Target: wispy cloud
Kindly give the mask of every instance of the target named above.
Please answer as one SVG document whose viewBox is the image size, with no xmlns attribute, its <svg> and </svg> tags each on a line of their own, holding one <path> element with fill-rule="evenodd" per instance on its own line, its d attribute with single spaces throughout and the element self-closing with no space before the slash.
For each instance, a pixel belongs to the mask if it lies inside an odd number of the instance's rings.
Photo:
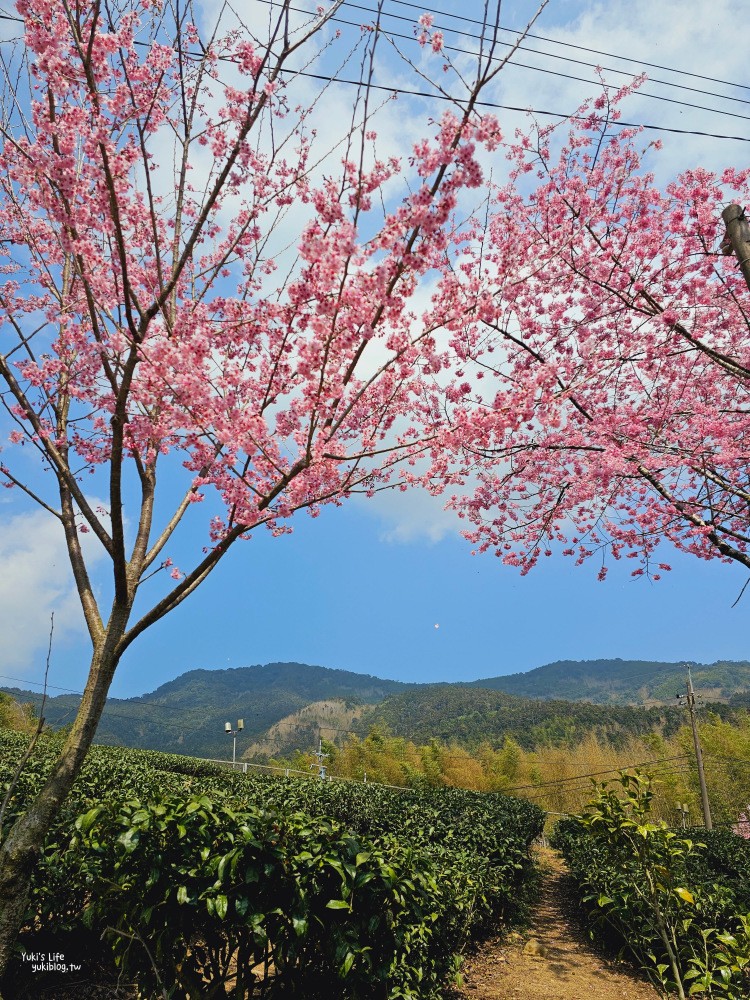
<svg viewBox="0 0 750 1000">
<path fill-rule="evenodd" d="M 377 517 L 382 526 L 379 537 L 382 542 L 394 544 L 409 544 L 417 542 L 437 543 L 450 536 L 457 536 L 462 525 L 456 514 L 445 509 L 445 497 L 434 497 L 421 490 L 412 489 L 404 493 L 397 491 L 386 491 L 369 500 L 356 500 L 369 515 Z"/>
<path fill-rule="evenodd" d="M 51 613 L 55 615 L 54 642 L 69 642 L 83 632 L 84 624 L 68 561 L 62 527 L 50 516 L 41 510 L 0 517 L 0 669 L 37 675 L 46 653 Z M 98 542 L 84 538 L 89 564 L 97 562 L 103 554 Z"/>
</svg>

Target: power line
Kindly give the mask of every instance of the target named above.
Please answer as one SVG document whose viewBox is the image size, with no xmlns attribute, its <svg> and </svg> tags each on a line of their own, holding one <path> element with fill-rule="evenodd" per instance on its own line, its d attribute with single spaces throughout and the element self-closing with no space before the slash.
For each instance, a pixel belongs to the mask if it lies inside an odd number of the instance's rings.
<svg viewBox="0 0 750 1000">
<path fill-rule="evenodd" d="M 717 759 L 725 761 L 747 765 L 750 765 L 750 759 L 741 758 L 725 755 L 710 753 L 704 750 L 704 756 L 714 759 Z"/>
<path fill-rule="evenodd" d="M 702 110 L 739 120 L 750 120 L 750 116 L 681 100 L 668 96 L 641 90 L 639 96 L 696 110 Z M 593 80 L 513 60 L 509 65 L 515 67 L 584 83 L 594 87 L 602 87 L 606 91 L 614 89 L 611 85 L 602 84 L 600 80 Z M 662 80 L 650 80 L 649 82 L 677 89 L 719 98 L 719 99 L 749 105 L 750 100 L 717 93 Z M 414 36 L 395 31 L 389 28 L 386 32 L 389 37 L 416 43 Z M 444 44 L 443 48 L 447 51 L 473 56 L 478 54 L 458 46 Z M 336 16 L 330 19 L 334 23 L 355 28 L 360 28 L 362 24 Z M 521 45 L 518 49 L 555 59 L 566 59 L 564 57 L 527 48 Z M 355 3 L 347 3 L 346 6 L 374 15 L 378 12 L 369 7 Z M 413 18 L 384 12 L 380 16 L 413 23 Z M 632 75 L 627 71 L 608 67 L 606 71 L 627 75 Z M 291 7 L 292 11 L 299 13 L 308 13 L 301 8 Z M 513 48 L 512 43 L 500 42 L 501 47 Z M 577 60 L 566 60 L 577 62 L 585 66 L 595 65 Z M 274 0 L 260 0 L 260 2 L 271 5 Z M 493 57 L 491 62 L 501 62 L 500 57 Z M 334 80 L 335 78 L 324 75 L 323 79 Z M 535 112 L 543 114 L 552 114 L 548 112 Z M 503 27 L 503 31 L 513 31 Z M 378 87 L 370 82 L 369 86 Z M 408 92 L 400 89 L 401 94 Z M 443 29 L 451 32 L 455 29 Z M 481 24 L 478 20 L 472 23 Z M 308 75 L 302 72 L 298 75 Z M 432 27 L 439 28 L 438 24 Z"/>
<path fill-rule="evenodd" d="M 8 680 L 14 680 L 26 684 L 30 684 L 44 688 L 58 690 L 82 696 L 83 692 L 58 686 L 35 681 L 25 678 L 21 678 L 0 674 L 0 678 Z M 20 691 L 24 689 L 16 689 Z"/>
<path fill-rule="evenodd" d="M 527 789 L 540 789 L 551 785 L 558 786 L 563 783 L 615 773 L 625 770 L 629 770 L 654 765 L 659 765 L 665 763 L 688 758 L 689 754 L 683 754 L 670 757 L 644 761 L 637 763 L 620 766 L 601 771 L 580 774 L 566 778 L 556 779 L 546 782 L 517 786 L 513 786 L 503 791 L 517 791 Z"/>
<path fill-rule="evenodd" d="M 543 789 L 551 786 L 558 787 L 563 783 L 576 780 L 575 777 L 533 785 L 519 786 L 503 789 L 503 793 L 529 789 Z M 670 776 L 674 774 L 693 774 L 693 769 L 687 766 L 672 770 L 662 770 L 654 771 L 652 776 L 657 778 Z M 706 756 L 729 762 L 750 765 L 750 760 L 727 755 L 711 754 L 706 753 Z M 590 785 L 581 785 L 562 789 L 566 794 L 590 790 Z M 644 766 L 650 763 L 660 764 L 659 760 L 636 765 L 630 765 L 629 767 L 612 769 L 612 772 L 599 772 L 599 774 L 609 773 Z M 686 754 L 675 757 L 663 758 L 660 763 L 665 763 L 685 758 L 689 759 L 692 755 Z M 526 795 L 525 798 L 533 799 L 544 798 L 549 792 L 542 791 L 537 795 Z M 579 775 L 580 778 L 597 776 L 595 775 Z"/>
<path fill-rule="evenodd" d="M 640 130 L 744 142 L 750 142 L 750 137 L 714 133 L 618 120 L 610 123 L 608 127 L 619 129 L 634 128 Z M 527 107 L 516 106 L 481 100 L 476 100 L 475 106 L 558 118 L 562 120 L 579 121 L 587 120 L 574 114 Z M 439 100 L 460 106 L 461 98 L 368 82 L 366 86 L 372 89 L 399 95 L 420 97 L 432 100 Z M 305 77 L 333 83 L 363 87 L 362 81 L 329 76 L 300 70 L 296 71 L 286 71 L 288 75 Z"/>
<path fill-rule="evenodd" d="M 670 72 L 715 82 L 750 91 L 750 87 L 648 62 L 584 47 L 560 42 L 529 33 L 526 37 L 618 58 L 647 66 L 653 66 Z M 640 91 L 639 96 L 697 110 L 702 110 L 739 120 L 750 120 L 750 116 L 681 100 L 663 95 Z M 655 125 L 618 122 L 618 127 L 634 127 L 676 134 L 740 141 L 750 141 L 745 137 L 724 135 L 694 130 L 679 129 Z M 714 97 L 735 103 L 750 104 L 750 100 L 705 90 L 665 80 L 651 79 L 651 83 Z M 599 81 L 515 61 L 512 66 L 596 86 L 602 86 Z M 558 112 L 477 101 L 481 105 L 505 110 L 518 111 L 575 120 L 575 116 Z M 375 89 L 435 99 L 455 100 L 448 97 L 369 83 Z M 560 59 L 593 68 L 594 64 L 519 45 L 517 49 L 552 59 Z M 361 81 L 351 81 L 329 76 L 300 72 L 296 75 L 334 82 L 361 85 Z M 453 18 L 459 17 L 450 13 L 428 9 L 399 0 L 393 0 L 405 6 Z M 375 10 L 363 5 L 350 2 L 344 5 L 371 14 L 377 14 Z M 352 27 L 361 27 L 358 23 L 334 16 L 330 21 Z M 416 41 L 412 36 L 389 30 L 388 35 L 412 42 Z M 412 18 L 386 12 L 382 16 L 413 23 Z M 470 55 L 477 54 L 457 46 L 445 46 L 450 51 Z M 608 72 L 629 75 L 629 71 L 610 67 L 602 67 Z M 482 25 L 481 21 L 461 16 L 462 23 Z M 501 27 L 502 31 L 519 34 L 519 30 Z M 22 19 L 5 15 L 5 19 L 24 23 Z M 309 13 L 300 8 L 289 7 L 294 12 Z M 443 28 L 453 33 L 459 33 L 460 29 Z M 503 47 L 512 47 L 511 43 L 499 42 Z M 269 5 L 273 0 L 260 0 Z M 148 43 L 136 42 L 142 47 Z M 612 86 L 603 85 L 606 91 Z"/>
<path fill-rule="evenodd" d="M 653 778 L 658 779 L 675 775 L 688 775 L 692 772 L 688 766 L 667 770 L 655 771 L 652 775 Z M 566 795 L 572 795 L 576 793 L 583 793 L 590 794 L 592 789 L 590 784 L 583 784 L 576 786 L 563 788 L 559 790 Z M 545 791 L 541 791 L 536 794 L 525 793 L 522 797 L 531 801 L 547 798 L 554 793 L 555 789 L 548 789 Z M 502 789 L 503 794 L 509 793 L 510 789 Z"/>
<path fill-rule="evenodd" d="M 185 733 L 188 727 L 183 723 L 168 722 L 162 719 L 154 719 L 135 713 L 122 714 L 112 710 L 105 705 L 99 725 L 109 719 L 117 719 L 138 724 L 143 724 L 166 728 Z M 81 697 L 83 696 L 83 692 L 48 684 L 47 687 Z M 41 687 L 45 686 L 39 682 L 12 677 L 0 674 L 0 678 L 15 680 Z M 68 717 L 76 707 L 74 706 L 56 720 L 55 725 L 59 725 L 63 719 Z M 9 693 L 14 690 L 24 694 L 23 689 L 10 689 Z M 161 712 L 165 709 L 161 706 L 153 706 Z M 178 710 L 168 706 L 166 711 L 176 711 Z M 36 692 L 25 692 L 34 695 Z M 41 692 L 36 696 L 41 697 Z"/>
<path fill-rule="evenodd" d="M 646 67 L 741 90 L 750 90 L 750 85 L 730 81 L 638 58 L 565 41 L 515 28 L 501 26 L 498 30 L 550 45 L 632 63 L 639 67 Z M 483 27 L 485 23 L 478 19 L 469 17 L 463 12 L 459 15 L 403 0 L 389 0 L 394 5 L 409 8 L 422 14 L 427 13 L 460 21 L 461 25 L 470 24 Z M 597 64 L 536 49 L 520 44 L 518 50 L 593 68 L 630 76 L 635 71 L 619 69 L 615 67 L 601 67 Z M 649 78 L 650 82 L 704 94 L 735 102 L 750 103 L 745 99 L 703 90 L 672 82 Z M 414 24 L 417 18 L 384 11 L 381 16 Z M 346 0 L 343 6 L 373 14 L 377 13 L 373 8 Z M 26 19 L 2 12 L 0 19 L 24 25 Z M 459 27 L 455 28 L 433 24 L 440 30 L 456 34 L 466 33 Z M 337 17 L 330 20 L 353 26 L 360 26 L 355 22 L 347 22 Z M 509 47 L 514 43 L 500 42 L 503 47 Z M 471 53 L 467 50 L 456 47 L 455 51 Z M 398 35 L 412 40 L 411 36 Z M 268 4 L 272 0 L 261 0 Z M 299 9 L 303 13 L 310 13 L 305 10 Z"/>
<path fill-rule="evenodd" d="M 279 727 L 286 727 L 294 729 L 307 727 L 311 726 L 320 730 L 330 731 L 352 735 L 359 735 L 356 731 L 349 729 L 344 729 L 320 724 L 317 720 L 306 720 L 302 719 L 298 722 L 290 722 L 283 720 L 273 723 L 269 726 L 269 730 Z"/>
<path fill-rule="evenodd" d="M 565 48 L 635 63 L 641 66 L 652 68 L 739 89 L 750 90 L 750 85 L 736 83 L 722 79 L 643 60 L 628 56 L 564 41 L 518 29 L 505 28 L 501 26 L 501 30 L 524 36 L 526 38 Z M 408 7 L 420 13 L 429 13 L 437 16 L 451 18 L 467 24 L 472 24 L 483 27 L 484 21 L 466 16 L 463 12 L 459 14 L 439 10 L 404 0 L 389 0 L 392 4 L 403 7 Z M 461 29 L 447 29 L 453 31 L 458 31 Z"/>
<path fill-rule="evenodd" d="M 114 719 L 166 728 L 185 733 L 191 724 L 170 722 L 134 712 L 123 714 L 105 705 L 99 724 L 106 723 L 108 719 Z M 261 741 L 268 730 L 281 726 L 297 729 L 302 729 L 309 725 L 317 729 L 353 735 L 357 735 L 356 731 L 321 725 L 316 721 L 296 723 L 280 720 L 269 724 L 268 729 L 258 734 L 255 741 Z M 180 711 L 177 707 L 163 704 L 138 702 L 141 706 L 151 708 L 156 712 L 175 713 Z M 21 683 L 44 687 L 42 682 L 0 674 L 2 680 L 14 680 Z M 48 684 L 46 688 L 62 691 L 80 697 L 84 692 Z M 20 694 L 27 693 L 41 698 L 41 693 L 10 688 L 8 694 L 14 691 Z M 62 718 L 68 717 L 74 709 L 69 709 Z M 246 718 L 252 718 L 254 713 L 250 713 Z M 59 725 L 59 718 L 54 724 Z"/>
<path fill-rule="evenodd" d="M 750 104 L 748 99 L 719 93 L 666 80 L 648 77 L 649 83 L 686 91 L 736 103 Z M 632 71 L 608 67 L 600 67 L 595 64 L 519 45 L 516 51 L 524 51 L 550 59 L 559 60 L 632 78 Z M 514 60 L 507 65 L 588 84 L 597 87 L 602 85 L 600 80 L 594 80 Z M 663 95 L 651 93 L 645 90 L 638 90 L 639 96 L 645 97 L 686 107 L 739 118 L 748 117 L 680 100 Z M 443 44 L 444 51 L 474 56 L 478 53 L 455 45 Z M 387 33 L 389 37 L 415 42 L 415 37 L 388 28 Z M 334 16 L 331 21 L 351 27 L 358 27 L 358 23 Z M 412 23 L 412 18 L 383 12 L 382 16 Z M 345 6 L 375 14 L 371 8 L 355 3 L 347 3 Z M 514 48 L 513 42 L 498 42 L 503 48 Z M 442 28 L 442 30 L 458 34 L 461 30 Z M 501 57 L 494 57 L 491 61 L 502 62 Z M 433 28 L 441 29 L 441 25 L 433 24 Z M 604 85 L 605 90 L 614 89 L 610 86 Z M 514 29 L 504 28 L 502 30 L 510 32 Z M 261 0 L 267 3 L 271 0 Z"/>
<path fill-rule="evenodd" d="M 105 705 L 100 722 L 110 718 L 136 722 L 175 729 L 184 732 L 187 728 L 186 724 L 169 723 L 159 719 L 153 719 L 145 715 L 134 713 L 123 714 L 113 710 Z M 173 706 L 139 702 L 141 705 L 150 707 L 159 712 L 179 712 L 177 708 Z M 42 687 L 46 686 L 41 682 L 0 674 L 0 678 L 4 680 L 14 680 L 22 683 Z M 46 688 L 62 691 L 82 698 L 84 692 L 48 684 Z M 311 722 L 316 728 L 355 735 L 354 730 L 342 729 L 320 725 L 316 722 Z M 296 728 L 302 728 L 305 724 L 288 723 L 282 720 L 269 724 L 269 729 L 280 726 L 290 726 Z M 9 689 L 22 693 L 36 694 L 34 692 L 26 692 L 22 689 Z"/>
</svg>

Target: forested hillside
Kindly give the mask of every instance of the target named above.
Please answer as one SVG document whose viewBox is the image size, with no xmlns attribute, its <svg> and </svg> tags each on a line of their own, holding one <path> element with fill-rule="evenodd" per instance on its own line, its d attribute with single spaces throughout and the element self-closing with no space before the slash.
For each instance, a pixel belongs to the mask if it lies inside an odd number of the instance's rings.
<svg viewBox="0 0 750 1000">
<path fill-rule="evenodd" d="M 371 725 L 385 726 L 392 734 L 425 743 L 434 738 L 471 747 L 486 741 L 498 746 L 506 736 L 511 736 L 524 748 L 580 741 L 586 735 L 592 733 L 614 745 L 622 744 L 629 736 L 643 735 L 655 731 L 667 736 L 672 735 L 684 720 L 684 714 L 677 704 L 656 708 L 610 705 L 606 706 L 559 700 L 535 700 L 472 686 L 442 684 L 422 686 L 407 693 L 394 695 L 366 710 L 356 726 L 357 733 L 364 734 Z"/>
<path fill-rule="evenodd" d="M 585 661 L 562 660 L 525 672 L 487 678 L 471 682 L 476 686 L 500 690 L 521 696 L 538 699 L 551 698 L 607 704 L 632 704 L 671 703 L 685 688 L 686 664 L 681 662 L 634 661 L 618 659 L 604 659 Z M 750 661 L 718 661 L 710 665 L 691 663 L 693 683 L 707 701 L 727 701 L 734 693 L 750 690 Z"/>
<path fill-rule="evenodd" d="M 314 702 L 335 698 L 356 704 L 374 703 L 410 685 L 346 671 L 296 663 L 273 663 L 232 669 L 190 671 L 138 698 L 108 700 L 97 734 L 98 743 L 193 754 L 208 757 L 226 757 L 227 741 L 224 731 L 225 721 L 245 720 L 244 739 L 259 739 L 278 721 Z M 44 712 L 47 723 L 55 729 L 73 720 L 80 698 L 71 694 L 47 699 Z M 4 688 L 20 703 L 32 703 L 38 710 L 41 700 L 40 693 L 14 688 Z"/>
<path fill-rule="evenodd" d="M 243 719 L 245 727 L 237 753 L 285 754 L 310 745 L 330 727 L 366 734 L 371 725 L 384 726 L 393 733 L 422 743 L 434 738 L 473 747 L 485 741 L 497 746 L 509 735 L 525 748 L 575 742 L 591 733 L 616 747 L 629 736 L 656 732 L 669 737 L 683 720 L 674 695 L 684 689 L 685 665 L 613 660 L 585 662 L 561 661 L 529 672 L 462 684 L 407 684 L 352 672 L 296 663 L 277 663 L 222 670 L 192 670 L 136 699 L 109 699 L 97 735 L 97 742 L 222 758 L 231 752 L 223 724 Z M 706 704 L 721 699 L 729 703 L 712 705 L 721 717 L 730 717 L 733 707 L 742 708 L 750 697 L 750 663 L 723 663 L 692 666 L 694 685 Z M 66 694 L 47 699 L 44 712 L 48 725 L 56 729 L 72 721 L 80 701 L 76 694 Z M 5 688 L 19 704 L 41 705 L 40 693 L 14 688 Z"/>
</svg>

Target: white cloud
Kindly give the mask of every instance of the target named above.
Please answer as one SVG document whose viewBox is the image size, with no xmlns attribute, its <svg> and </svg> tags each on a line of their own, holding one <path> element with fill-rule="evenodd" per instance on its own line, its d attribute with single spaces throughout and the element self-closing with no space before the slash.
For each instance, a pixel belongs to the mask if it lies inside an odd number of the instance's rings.
<svg viewBox="0 0 750 1000">
<path fill-rule="evenodd" d="M 501 75 L 496 92 L 499 102 L 571 114 L 581 101 L 598 93 L 597 83 L 571 79 L 564 76 L 596 80 L 595 65 L 602 65 L 606 82 L 618 87 L 643 70 L 650 77 L 640 93 L 627 98 L 621 109 L 623 120 L 682 130 L 738 136 L 747 135 L 747 122 L 730 115 L 749 115 L 747 88 L 728 86 L 716 81 L 743 81 L 746 75 L 745 56 L 741 45 L 726 45 L 737 29 L 737 8 L 726 0 L 716 0 L 709 7 L 701 0 L 609 0 L 574 4 L 572 14 L 564 23 L 559 14 L 572 8 L 549 8 L 533 33 L 580 48 L 569 48 L 530 38 L 526 45 L 546 55 L 520 51 L 512 63 L 534 65 L 544 71 L 511 67 Z M 645 131 L 644 141 L 660 139 L 665 149 L 653 162 L 660 182 L 688 168 L 699 166 L 714 170 L 746 162 L 748 144 L 693 135 Z M 502 115 L 503 122 L 517 124 L 518 117 Z M 541 118 L 544 124 L 555 119 Z M 556 15 L 557 24 L 549 24 Z"/>
<path fill-rule="evenodd" d="M 382 542 L 394 544 L 410 544 L 420 542 L 436 543 L 448 536 L 458 536 L 462 523 L 455 513 L 444 509 L 446 497 L 434 497 L 422 490 L 412 489 L 403 492 L 396 490 L 383 492 L 368 500 L 355 500 L 368 514 L 377 518 L 383 524 L 379 536 Z"/>
<path fill-rule="evenodd" d="M 62 527 L 52 516 L 40 510 L 0 517 L 0 609 L 0 669 L 37 676 L 45 661 L 50 627 L 50 615 L 54 611 L 53 659 L 55 645 L 76 638 L 84 629 L 83 617 L 75 590 L 66 551 Z M 103 553 L 98 541 L 83 539 L 87 560 L 90 565 L 98 561 Z"/>
</svg>

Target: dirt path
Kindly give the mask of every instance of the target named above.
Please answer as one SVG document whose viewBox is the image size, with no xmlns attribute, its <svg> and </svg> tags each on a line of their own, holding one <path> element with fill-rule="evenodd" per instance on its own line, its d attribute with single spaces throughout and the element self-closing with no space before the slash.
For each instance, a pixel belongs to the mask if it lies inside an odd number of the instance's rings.
<svg viewBox="0 0 750 1000">
<path fill-rule="evenodd" d="M 563 862 L 554 852 L 542 849 L 538 857 L 543 870 L 541 899 L 528 932 L 501 940 L 487 942 L 476 955 L 469 957 L 464 967 L 464 982 L 462 988 L 454 993 L 455 1000 L 658 1000 L 661 994 L 652 986 L 622 965 L 606 959 L 595 953 L 588 940 L 577 925 L 566 883 L 566 870 Z"/>
</svg>

